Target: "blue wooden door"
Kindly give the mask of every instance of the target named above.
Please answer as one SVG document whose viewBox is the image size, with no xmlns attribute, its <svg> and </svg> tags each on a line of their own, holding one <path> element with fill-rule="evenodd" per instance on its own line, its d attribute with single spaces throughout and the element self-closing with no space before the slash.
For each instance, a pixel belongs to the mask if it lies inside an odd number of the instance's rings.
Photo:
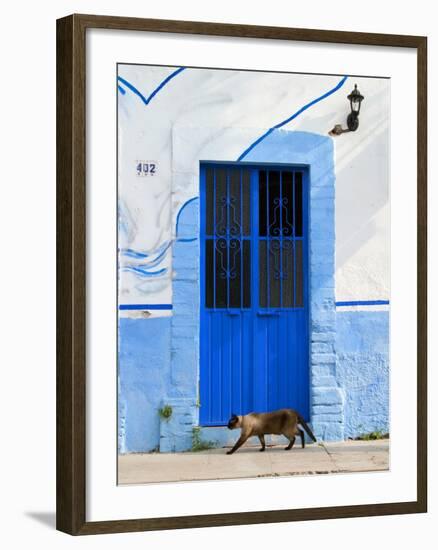
<svg viewBox="0 0 438 550">
<path fill-rule="evenodd" d="M 205 163 L 201 165 L 201 229 L 200 424 L 206 426 L 226 425 L 231 413 L 265 412 L 285 407 L 295 408 L 307 419 L 309 415 L 308 258 L 307 172 L 304 168 Z"/>
</svg>

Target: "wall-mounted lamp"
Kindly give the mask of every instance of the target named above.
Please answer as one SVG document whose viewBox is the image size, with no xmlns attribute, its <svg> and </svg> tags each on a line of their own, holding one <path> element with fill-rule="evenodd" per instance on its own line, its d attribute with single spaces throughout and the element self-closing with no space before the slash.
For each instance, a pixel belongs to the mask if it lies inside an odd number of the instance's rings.
<svg viewBox="0 0 438 550">
<path fill-rule="evenodd" d="M 357 88 L 357 84 L 356 83 L 354 89 L 347 97 L 350 102 L 351 111 L 347 118 L 347 128 L 342 128 L 342 124 L 337 124 L 328 134 L 332 136 L 336 136 L 346 132 L 355 131 L 358 129 L 359 123 L 359 116 L 362 100 L 363 102 L 364 97 Z"/>
</svg>

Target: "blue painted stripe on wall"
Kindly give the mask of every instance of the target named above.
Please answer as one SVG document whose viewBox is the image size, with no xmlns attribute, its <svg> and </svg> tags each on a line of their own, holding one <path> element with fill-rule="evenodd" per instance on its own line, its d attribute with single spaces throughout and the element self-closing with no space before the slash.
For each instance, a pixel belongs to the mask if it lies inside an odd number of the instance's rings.
<svg viewBox="0 0 438 550">
<path fill-rule="evenodd" d="M 334 93 L 343 86 L 348 77 L 349 76 L 344 76 L 335 87 L 330 90 L 322 95 L 318 97 L 306 104 L 288 118 L 279 123 L 268 130 L 248 147 L 238 158 L 237 160 L 240 161 L 249 154 L 248 153 L 275 130 L 280 128 L 290 122 L 297 117 L 303 112 L 315 104 L 321 101 Z"/>
<path fill-rule="evenodd" d="M 135 94 L 140 98 L 145 105 L 148 105 L 149 103 L 158 92 L 172 79 L 184 70 L 185 70 L 185 67 L 180 67 L 163 80 L 147 98 L 134 86 L 129 82 L 125 79 L 119 76 L 118 75 L 118 80 L 127 87 Z"/>
<path fill-rule="evenodd" d="M 171 304 L 120 304 L 119 306 L 119 310 L 171 310 L 173 309 L 173 305 Z"/>
<path fill-rule="evenodd" d="M 169 249 L 172 243 L 171 241 L 164 243 L 154 250 L 147 252 L 139 251 L 129 248 L 125 248 L 119 249 L 120 253 L 124 256 L 131 257 L 137 259 L 143 259 L 148 258 L 154 255 L 158 254 L 154 261 L 163 256 L 165 252 Z"/>
<path fill-rule="evenodd" d="M 157 271 L 152 272 L 142 268 L 141 266 L 125 266 L 120 269 L 123 271 L 130 272 L 134 273 L 139 276 L 148 278 L 151 277 L 158 277 L 168 272 L 167 268 L 163 268 Z"/>
<path fill-rule="evenodd" d="M 357 301 L 339 301 L 335 302 L 336 306 L 364 306 L 383 305 L 387 305 L 390 303 L 389 300 L 359 300 Z"/>
</svg>

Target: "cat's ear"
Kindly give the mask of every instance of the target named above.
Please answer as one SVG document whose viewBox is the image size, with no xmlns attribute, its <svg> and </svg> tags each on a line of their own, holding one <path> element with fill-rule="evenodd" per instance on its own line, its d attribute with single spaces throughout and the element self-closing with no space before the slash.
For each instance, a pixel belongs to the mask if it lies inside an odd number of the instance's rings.
<svg viewBox="0 0 438 550">
<path fill-rule="evenodd" d="M 237 418 L 237 416 L 233 411 L 231 414 L 231 418 Z"/>
</svg>

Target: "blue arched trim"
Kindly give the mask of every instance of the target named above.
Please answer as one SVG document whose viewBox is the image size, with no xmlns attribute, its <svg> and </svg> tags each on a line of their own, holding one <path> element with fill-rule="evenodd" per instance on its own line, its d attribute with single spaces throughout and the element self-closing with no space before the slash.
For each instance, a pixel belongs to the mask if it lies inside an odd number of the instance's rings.
<svg viewBox="0 0 438 550">
<path fill-rule="evenodd" d="M 176 220 L 176 239 L 180 242 L 192 242 L 198 239 L 194 238 L 182 238 L 178 237 L 179 231 L 179 223 L 181 215 L 186 207 L 194 201 L 199 199 L 199 197 L 197 196 L 186 201 L 180 209 L 177 215 Z"/>
</svg>

